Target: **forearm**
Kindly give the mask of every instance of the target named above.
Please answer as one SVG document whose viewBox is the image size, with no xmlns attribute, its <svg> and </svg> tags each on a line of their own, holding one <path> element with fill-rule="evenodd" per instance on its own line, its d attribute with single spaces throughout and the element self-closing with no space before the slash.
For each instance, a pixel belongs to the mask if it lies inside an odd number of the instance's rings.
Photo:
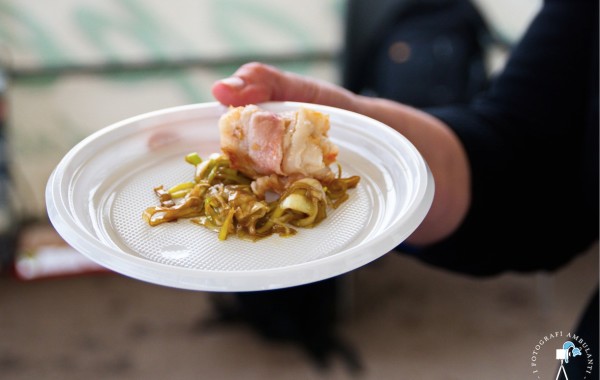
<svg viewBox="0 0 600 380">
<path fill-rule="evenodd" d="M 469 167 L 466 154 L 460 142 L 452 130 L 441 121 L 422 111 L 399 103 L 382 99 L 356 96 L 353 106 L 355 111 L 378 120 L 388 125 L 406 137 L 419 151 L 426 161 L 434 177 L 436 190 L 432 206 L 426 218 L 416 231 L 408 239 L 409 243 L 418 245 L 433 243 L 451 234 L 459 225 L 467 212 L 470 199 L 470 178 Z"/>
</svg>

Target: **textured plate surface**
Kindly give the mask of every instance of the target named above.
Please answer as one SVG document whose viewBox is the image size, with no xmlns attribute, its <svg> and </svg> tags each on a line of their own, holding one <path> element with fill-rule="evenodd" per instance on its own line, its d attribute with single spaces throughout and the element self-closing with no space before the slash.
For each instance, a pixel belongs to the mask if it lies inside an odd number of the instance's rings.
<svg viewBox="0 0 600 380">
<path fill-rule="evenodd" d="M 329 114 L 331 123 L 330 137 L 340 150 L 338 161 L 342 166 L 344 176 L 359 175 L 361 180 L 357 188 L 349 191 L 351 197 L 339 209 L 329 211 L 327 219 L 314 229 L 299 229 L 297 235 L 285 239 L 275 235 L 253 243 L 230 236 L 226 241 L 219 241 L 216 234 L 185 219 L 153 227 L 148 226 L 141 217 L 144 208 L 158 204 L 152 189 L 159 185 L 171 186 L 192 179 L 194 170 L 182 157 L 195 150 L 203 157 L 219 151 L 218 119 L 227 108 L 214 102 L 170 108 L 140 115 L 104 128 L 79 143 L 63 158 L 50 177 L 46 190 L 47 211 L 54 227 L 70 245 L 99 264 L 122 274 L 151 283 L 186 289 L 213 291 L 249 291 L 281 288 L 314 282 L 353 270 L 383 255 L 400 243 L 420 224 L 431 204 L 434 186 L 430 171 L 419 153 L 404 137 L 383 124 L 361 115 L 329 107 L 289 102 L 263 103 L 262 108 L 277 112 L 307 107 Z"/>
</svg>

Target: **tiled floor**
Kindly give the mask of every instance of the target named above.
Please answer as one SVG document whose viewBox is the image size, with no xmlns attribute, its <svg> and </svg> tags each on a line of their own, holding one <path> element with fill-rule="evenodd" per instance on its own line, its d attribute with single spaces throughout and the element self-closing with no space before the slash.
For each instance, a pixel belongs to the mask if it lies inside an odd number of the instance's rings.
<svg viewBox="0 0 600 380">
<path fill-rule="evenodd" d="M 345 287 L 349 302 L 345 305 L 346 317 L 340 324 L 340 335 L 355 348 L 364 366 L 363 372 L 353 374 L 338 360 L 334 360 L 328 370 L 320 371 L 303 351 L 291 344 L 270 342 L 260 338 L 245 325 L 208 325 L 203 323 L 215 314 L 208 294 L 166 288 L 148 284 L 114 274 L 101 274 L 22 283 L 10 277 L 0 278 L 0 378 L 14 380 L 27 379 L 60 380 L 81 379 L 350 379 L 535 379 L 531 367 L 532 351 L 539 340 L 552 332 L 572 330 L 578 314 L 598 281 L 598 246 L 557 273 L 525 276 L 510 274 L 486 280 L 471 279 L 433 269 L 401 256 L 389 255 L 353 273 Z M 553 349 L 535 358 L 543 378 L 555 378 L 556 366 Z"/>
</svg>

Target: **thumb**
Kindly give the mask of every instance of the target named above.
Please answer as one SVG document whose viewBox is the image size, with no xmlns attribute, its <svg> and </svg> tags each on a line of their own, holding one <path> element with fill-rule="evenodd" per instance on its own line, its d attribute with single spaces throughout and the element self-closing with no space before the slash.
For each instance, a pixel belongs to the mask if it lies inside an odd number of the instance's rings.
<svg viewBox="0 0 600 380">
<path fill-rule="evenodd" d="M 246 80 L 236 74 L 232 76 L 221 80 L 214 83 L 211 90 L 216 100 L 225 105 L 238 106 L 244 106 L 250 104 L 255 104 L 272 100 L 271 91 L 268 86 L 260 83 L 253 83 Z"/>
<path fill-rule="evenodd" d="M 272 66 L 256 62 L 243 65 L 230 77 L 216 82 L 212 88 L 212 94 L 220 102 L 226 105 L 240 106 L 270 101 L 294 101 L 320 104 L 348 108 L 352 94 L 346 90 L 332 84 L 323 82 L 280 70 Z"/>
</svg>

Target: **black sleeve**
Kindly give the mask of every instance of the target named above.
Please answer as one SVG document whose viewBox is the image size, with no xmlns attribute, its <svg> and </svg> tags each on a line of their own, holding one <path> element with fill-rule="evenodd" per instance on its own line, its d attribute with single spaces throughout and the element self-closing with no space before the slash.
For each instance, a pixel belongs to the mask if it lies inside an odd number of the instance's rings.
<svg viewBox="0 0 600 380">
<path fill-rule="evenodd" d="M 566 263 L 598 238 L 598 1 L 554 0 L 546 2 L 520 43 L 515 48 L 503 72 L 494 81 L 489 91 L 465 107 L 451 107 L 426 110 L 450 125 L 464 145 L 471 165 L 473 202 L 465 221 L 455 234 L 443 242 L 415 252 L 415 256 L 426 262 L 453 270 L 478 275 L 488 275 L 508 270 L 527 271 L 543 269 L 552 270 Z"/>
</svg>

